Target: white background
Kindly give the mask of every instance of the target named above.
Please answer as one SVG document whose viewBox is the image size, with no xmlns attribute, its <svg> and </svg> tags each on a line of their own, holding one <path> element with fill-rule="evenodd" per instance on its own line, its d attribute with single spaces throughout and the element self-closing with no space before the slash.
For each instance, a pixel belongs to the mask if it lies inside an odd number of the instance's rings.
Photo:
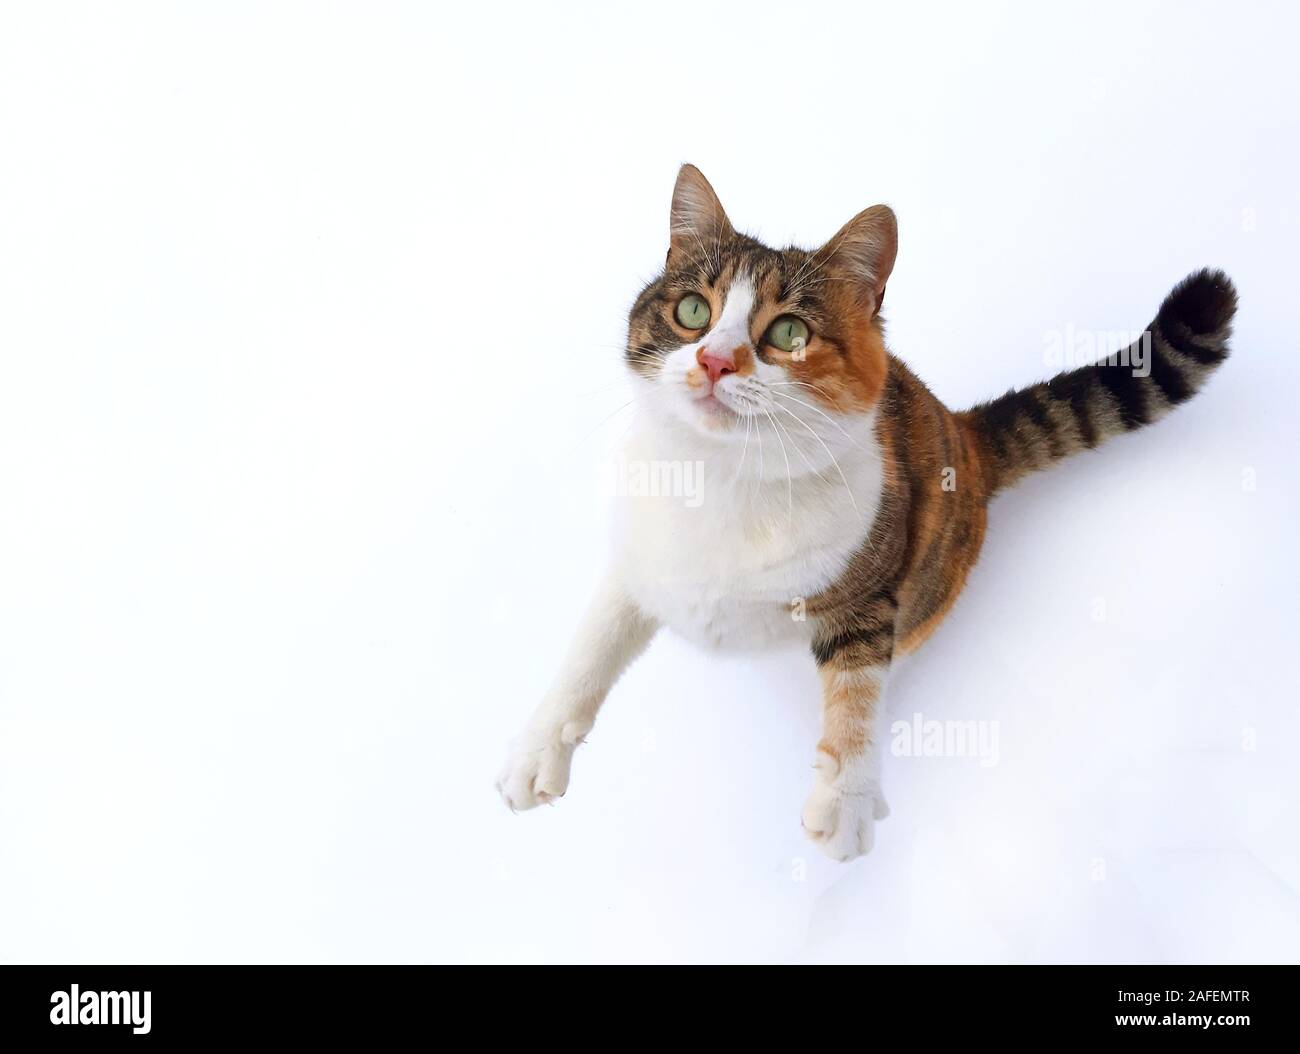
<svg viewBox="0 0 1300 1054">
<path fill-rule="evenodd" d="M 1297 18 L 1290 5 L 1125 3 L 1111 5 L 825 4 L 373 5 L 6 5 L 0 15 L 0 958 L 19 961 L 757 960 L 1148 961 L 1295 960 L 1300 952 L 1300 680 L 1296 673 L 1297 239 L 1300 232 Z M 664 259 L 670 185 L 682 160 L 702 166 L 738 225 L 775 242 L 819 243 L 860 208 L 885 200 L 898 211 L 902 242 L 886 308 L 891 346 L 954 408 L 1044 376 L 1046 333 L 1142 328 L 1174 281 L 1202 264 L 1226 268 L 1242 292 L 1233 356 L 1201 396 L 1166 421 L 1030 481 L 995 503 L 984 557 L 950 619 L 894 678 L 890 717 L 998 721 L 999 764 L 956 758 L 889 758 L 885 786 L 893 809 L 870 856 L 844 868 L 821 859 L 799 830 L 820 705 L 810 658 L 796 653 L 720 661 L 664 636 L 617 687 L 558 807 L 511 816 L 491 787 L 506 744 L 542 692 L 598 573 L 605 541 L 603 466 L 628 422 L 620 359 L 627 305 Z"/>
</svg>

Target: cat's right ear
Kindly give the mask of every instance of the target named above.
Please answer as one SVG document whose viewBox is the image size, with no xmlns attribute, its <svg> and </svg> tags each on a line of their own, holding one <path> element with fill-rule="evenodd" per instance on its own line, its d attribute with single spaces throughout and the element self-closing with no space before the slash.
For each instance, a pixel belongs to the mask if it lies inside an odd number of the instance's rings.
<svg viewBox="0 0 1300 1054">
<path fill-rule="evenodd" d="M 674 189 L 670 217 L 670 244 L 668 260 L 695 256 L 708 258 L 716 253 L 718 243 L 732 235 L 733 229 L 718 197 L 704 175 L 692 164 L 683 164 L 679 171 Z"/>
<path fill-rule="evenodd" d="M 879 310 L 886 286 L 895 264 L 898 241 L 897 221 L 892 209 L 884 205 L 876 205 L 861 212 L 846 224 L 833 238 L 813 255 L 821 264 L 840 274 L 859 295 L 861 301 L 873 317 Z"/>
</svg>

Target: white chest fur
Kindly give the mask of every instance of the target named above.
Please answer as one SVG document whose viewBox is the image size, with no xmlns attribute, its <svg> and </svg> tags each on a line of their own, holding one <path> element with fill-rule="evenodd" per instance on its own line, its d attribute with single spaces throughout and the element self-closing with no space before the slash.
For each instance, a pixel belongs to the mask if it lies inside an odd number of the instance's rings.
<svg viewBox="0 0 1300 1054">
<path fill-rule="evenodd" d="M 817 473 L 804 461 L 785 462 L 801 451 L 757 450 L 721 446 L 654 430 L 634 430 L 620 464 L 639 481 L 688 481 L 689 487 L 635 486 L 622 488 L 616 535 L 617 574 L 642 609 L 687 638 L 707 647 L 741 650 L 809 639 L 812 625 L 802 617 L 802 602 L 835 582 L 866 537 L 879 505 L 882 463 L 867 420 L 852 440 L 834 453 L 837 465 L 808 456 Z"/>
</svg>

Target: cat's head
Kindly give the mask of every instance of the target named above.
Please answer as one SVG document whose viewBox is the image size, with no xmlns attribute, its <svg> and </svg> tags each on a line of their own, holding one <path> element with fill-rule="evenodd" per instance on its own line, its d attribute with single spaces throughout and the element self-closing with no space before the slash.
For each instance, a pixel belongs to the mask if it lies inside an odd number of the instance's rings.
<svg viewBox="0 0 1300 1054">
<path fill-rule="evenodd" d="M 888 367 L 878 312 L 896 255 L 897 229 L 893 211 L 881 204 L 859 213 L 819 250 L 773 249 L 734 229 L 710 184 L 695 166 L 682 166 L 674 189 L 670 218 L 670 245 L 663 273 L 644 289 L 630 312 L 627 362 L 645 392 L 649 412 L 713 437 L 747 441 L 751 429 L 799 429 L 798 420 L 868 413 L 880 399 Z"/>
</svg>

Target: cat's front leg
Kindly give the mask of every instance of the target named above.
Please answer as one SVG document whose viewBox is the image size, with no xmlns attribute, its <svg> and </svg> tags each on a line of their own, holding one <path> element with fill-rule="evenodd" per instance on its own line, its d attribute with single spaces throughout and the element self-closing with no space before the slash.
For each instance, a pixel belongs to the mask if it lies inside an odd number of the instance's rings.
<svg viewBox="0 0 1300 1054">
<path fill-rule="evenodd" d="M 562 796 L 567 790 L 572 753 L 592 729 L 598 711 L 619 675 L 645 649 L 659 625 L 642 611 L 615 580 L 605 582 L 591 603 L 556 680 L 513 745 L 496 785 L 506 803 L 514 810 L 529 809 Z"/>
<path fill-rule="evenodd" d="M 823 733 L 814 762 L 814 786 L 803 809 L 802 823 L 809 836 L 832 858 L 843 862 L 869 852 L 874 842 L 874 822 L 886 817 L 889 811 L 881 790 L 881 755 L 882 693 L 892 654 L 897 603 L 893 593 L 882 593 L 855 606 L 853 612 L 819 623 L 812 643 L 823 687 Z"/>
</svg>

